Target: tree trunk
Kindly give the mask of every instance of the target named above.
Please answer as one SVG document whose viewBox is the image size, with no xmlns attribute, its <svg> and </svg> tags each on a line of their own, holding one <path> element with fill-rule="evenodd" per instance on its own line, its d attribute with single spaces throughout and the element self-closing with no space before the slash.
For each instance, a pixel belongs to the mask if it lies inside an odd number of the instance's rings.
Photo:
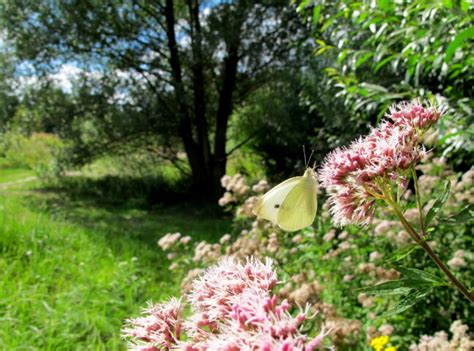
<svg viewBox="0 0 474 351">
<path fill-rule="evenodd" d="M 211 169 L 206 161 L 201 143 L 196 143 L 193 136 L 193 126 L 188 106 L 186 103 L 187 99 L 182 80 L 182 74 L 178 48 L 176 39 L 173 0 L 167 0 L 164 8 L 167 28 L 168 46 L 170 53 L 170 64 L 172 71 L 174 90 L 175 88 L 175 99 L 178 106 L 179 120 L 179 125 L 178 130 L 184 146 L 192 172 L 193 184 L 198 192 L 203 195 L 214 192 L 212 178 L 209 169 Z M 196 96 L 197 109 L 202 113 L 204 107 L 201 96 Z"/>
<path fill-rule="evenodd" d="M 223 78 L 223 84 L 220 92 L 218 109 L 217 114 L 214 154 L 213 174 L 212 175 L 215 193 L 216 196 L 222 193 L 220 179 L 225 175 L 227 158 L 226 147 L 228 123 L 233 109 L 233 103 L 232 99 L 236 84 L 237 67 L 239 58 L 238 53 L 238 40 L 232 42 L 228 48 L 227 55 L 224 65 Z"/>
<path fill-rule="evenodd" d="M 188 0 L 189 13 L 190 17 L 190 31 L 193 59 L 191 66 L 193 77 L 194 111 L 199 150 L 202 156 L 202 161 L 209 176 L 212 174 L 212 158 L 209 137 L 209 132 L 206 114 L 206 102 L 205 98 L 206 84 L 204 76 L 204 70 L 202 50 L 202 37 L 200 20 L 199 15 L 199 0 Z"/>
</svg>

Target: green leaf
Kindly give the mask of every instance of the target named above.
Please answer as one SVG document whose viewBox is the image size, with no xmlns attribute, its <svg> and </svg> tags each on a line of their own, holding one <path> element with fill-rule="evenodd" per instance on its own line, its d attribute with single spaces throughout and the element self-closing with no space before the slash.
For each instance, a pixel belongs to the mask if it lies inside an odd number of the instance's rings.
<svg viewBox="0 0 474 351">
<path fill-rule="evenodd" d="M 395 267 L 397 271 L 401 273 L 409 279 L 419 280 L 432 283 L 440 283 L 444 284 L 445 282 L 443 279 L 437 276 L 432 274 L 425 271 L 412 268 L 402 267 Z"/>
<path fill-rule="evenodd" d="M 449 196 L 450 192 L 450 186 L 451 184 L 449 180 L 448 180 L 445 185 L 444 189 L 438 197 L 433 205 L 429 210 L 426 216 L 425 223 L 425 227 L 428 228 L 428 227 L 431 222 L 441 210 L 444 204 L 447 200 Z"/>
<path fill-rule="evenodd" d="M 366 53 L 359 58 L 356 62 L 355 64 L 355 68 L 357 68 L 361 65 L 371 57 L 373 56 L 373 53 L 369 53 L 371 52 L 367 53 Z"/>
<path fill-rule="evenodd" d="M 474 205 L 468 205 L 461 210 L 461 211 L 454 215 L 440 219 L 439 222 L 443 224 L 452 225 L 454 225 L 473 221 L 474 219 Z"/>
<path fill-rule="evenodd" d="M 344 49 L 338 56 L 337 63 L 340 64 L 343 62 L 349 52 L 349 50 L 348 49 Z"/>
<path fill-rule="evenodd" d="M 367 83 L 363 82 L 365 83 L 361 83 L 360 86 L 369 90 L 374 91 L 385 93 L 388 93 L 388 90 L 382 86 L 380 85 L 373 84 Z"/>
<path fill-rule="evenodd" d="M 300 4 L 298 6 L 296 10 L 297 12 L 301 12 L 309 3 L 309 0 L 302 0 Z"/>
<path fill-rule="evenodd" d="M 398 250 L 387 260 L 389 263 L 398 261 L 408 256 L 414 251 L 420 248 L 421 247 L 417 244 L 412 244 Z"/>
<path fill-rule="evenodd" d="M 446 8 L 451 9 L 453 6 L 452 0 L 442 0 L 442 3 Z"/>
<path fill-rule="evenodd" d="M 323 25 L 321 29 L 321 32 L 325 32 L 333 23 L 336 20 L 337 16 L 333 16 L 329 18 Z"/>
<path fill-rule="evenodd" d="M 421 300 L 432 291 L 433 287 L 424 287 L 426 288 L 421 288 L 411 293 L 407 296 L 402 299 L 397 305 L 397 306 L 383 314 L 381 317 L 386 317 L 401 313 L 406 310 L 413 306 Z"/>
<path fill-rule="evenodd" d="M 378 7 L 385 12 L 388 12 L 386 11 L 390 10 L 390 0 L 378 0 L 377 3 L 378 3 Z"/>
<path fill-rule="evenodd" d="M 433 286 L 432 282 L 429 282 L 417 279 L 399 279 L 401 280 L 396 280 L 384 282 L 368 288 L 362 289 L 363 292 L 373 295 L 386 296 L 398 295 L 407 293 L 414 289 L 418 288 L 431 287 Z"/>
<path fill-rule="evenodd" d="M 315 6 L 313 10 L 313 14 L 312 21 L 313 25 L 315 25 L 319 23 L 321 9 L 321 5 L 317 5 L 319 6 Z"/>
<path fill-rule="evenodd" d="M 464 12 L 468 12 L 468 11 L 470 7 L 470 1 L 468 0 L 461 0 L 460 5 L 462 11 Z"/>
<path fill-rule="evenodd" d="M 452 59 L 456 50 L 460 47 L 468 40 L 474 38 L 474 27 L 471 26 L 458 34 L 451 42 L 446 50 L 445 58 L 445 62 L 449 63 Z"/>
</svg>

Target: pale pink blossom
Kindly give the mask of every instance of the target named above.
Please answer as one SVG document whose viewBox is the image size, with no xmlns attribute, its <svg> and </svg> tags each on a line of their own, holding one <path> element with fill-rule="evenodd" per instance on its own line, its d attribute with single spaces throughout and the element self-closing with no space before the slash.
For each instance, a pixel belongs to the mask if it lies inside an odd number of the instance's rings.
<svg viewBox="0 0 474 351">
<path fill-rule="evenodd" d="M 123 334 L 130 342 L 129 349 L 142 351 L 175 350 L 198 351 L 271 351 L 275 350 L 290 351 L 311 351 L 322 348 L 327 331 L 323 331 L 313 339 L 301 333 L 301 325 L 307 319 L 308 307 L 295 315 L 289 313 L 290 305 L 287 300 L 279 302 L 271 290 L 277 282 L 277 277 L 273 269 L 271 259 L 263 263 L 255 259 L 248 259 L 246 263 L 242 264 L 231 258 L 226 258 L 217 265 L 210 268 L 201 276 L 194 281 L 188 300 L 191 309 L 189 318 L 183 319 L 181 305 L 176 298 L 165 304 L 152 305 L 144 311 L 145 316 L 127 321 Z"/>
<path fill-rule="evenodd" d="M 450 328 L 452 335 L 451 339 L 449 339 L 448 334 L 444 331 L 438 331 L 431 336 L 425 335 L 421 336 L 421 337 L 417 344 L 410 345 L 409 350 L 412 351 L 470 351 L 474 349 L 474 341 L 469 334 L 469 327 L 461 322 L 462 321 L 458 320 L 453 322 Z"/>
<path fill-rule="evenodd" d="M 158 244 L 162 249 L 163 250 L 165 251 L 171 248 L 174 244 L 178 242 L 178 241 L 181 237 L 181 233 L 177 232 L 178 233 L 169 233 L 165 235 L 161 238 L 159 239 Z"/>
<path fill-rule="evenodd" d="M 401 125 L 405 125 L 422 129 L 427 129 L 437 122 L 443 113 L 443 110 L 440 111 L 432 105 L 425 106 L 418 100 L 410 102 L 403 102 L 392 106 L 387 116 L 396 123 Z"/>
<path fill-rule="evenodd" d="M 157 351 L 163 349 L 169 350 L 180 340 L 182 326 L 181 309 L 181 303 L 177 298 L 172 298 L 169 302 L 160 304 L 150 304 L 142 311 L 145 316 L 126 320 L 125 325 L 122 331 L 122 335 L 129 340 L 129 350 L 144 350 Z"/>
<path fill-rule="evenodd" d="M 388 324 L 382 324 L 378 329 L 381 333 L 383 335 L 388 335 L 388 336 L 392 335 L 393 331 L 394 331 L 394 327 L 392 325 Z"/>
<path fill-rule="evenodd" d="M 458 270 L 463 267 L 465 267 L 467 264 L 464 258 L 462 257 L 452 257 L 447 263 L 450 268 L 454 270 Z"/>
<path fill-rule="evenodd" d="M 230 234 L 224 234 L 220 239 L 219 241 L 222 245 L 230 241 L 231 237 Z"/>
<path fill-rule="evenodd" d="M 375 199 L 384 195 L 380 185 L 387 182 L 397 182 L 400 188 L 405 189 L 407 181 L 404 171 L 415 166 L 426 154 L 425 149 L 420 145 L 422 133 L 422 129 L 428 128 L 439 119 L 442 114 L 431 106 L 425 107 L 416 101 L 412 103 L 403 103 L 392 107 L 387 117 L 377 128 L 373 128 L 369 134 L 353 142 L 349 147 L 336 149 L 327 156 L 319 173 L 321 187 L 326 188 L 329 195 L 330 212 L 336 224 L 343 226 L 349 224 L 367 224 L 371 221 L 375 208 Z"/>
<path fill-rule="evenodd" d="M 189 243 L 192 239 L 190 236 L 184 236 L 186 237 L 182 237 L 180 240 L 180 244 L 181 243 L 185 245 Z"/>
<path fill-rule="evenodd" d="M 369 259 L 371 262 L 376 261 L 382 258 L 382 254 L 376 251 L 373 252 L 369 255 Z"/>
</svg>

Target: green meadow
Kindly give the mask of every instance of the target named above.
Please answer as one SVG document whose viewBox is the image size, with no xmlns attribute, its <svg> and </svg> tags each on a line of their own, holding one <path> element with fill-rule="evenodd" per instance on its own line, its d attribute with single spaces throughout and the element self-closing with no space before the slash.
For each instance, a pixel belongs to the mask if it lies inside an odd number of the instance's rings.
<svg viewBox="0 0 474 351">
<path fill-rule="evenodd" d="M 160 300 L 178 292 L 180 282 L 168 270 L 169 261 L 155 242 L 165 233 L 179 231 L 196 239 L 212 240 L 228 230 L 229 221 L 217 219 L 207 210 L 192 204 L 184 205 L 156 206 L 152 209 L 141 209 L 129 203 L 113 204 L 88 197 L 74 196 L 58 189 L 46 189 L 36 180 L 32 181 L 33 173 L 27 170 L 9 169 L 0 171 L 0 323 L 0 350 L 120 350 L 125 348 L 119 332 L 125 318 L 137 314 L 149 299 Z"/>
</svg>

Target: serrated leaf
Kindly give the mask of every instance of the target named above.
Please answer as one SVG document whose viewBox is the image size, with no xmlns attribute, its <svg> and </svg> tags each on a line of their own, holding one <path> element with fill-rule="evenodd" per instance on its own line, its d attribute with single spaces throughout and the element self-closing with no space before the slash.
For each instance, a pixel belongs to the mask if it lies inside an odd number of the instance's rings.
<svg viewBox="0 0 474 351">
<path fill-rule="evenodd" d="M 449 196 L 450 192 L 450 188 L 451 184 L 449 180 L 448 180 L 445 185 L 444 189 L 438 197 L 433 205 L 429 210 L 426 216 L 425 221 L 425 227 L 428 228 L 428 227 L 431 222 L 441 210 L 444 204 L 447 200 Z"/>
<path fill-rule="evenodd" d="M 397 271 L 398 271 L 408 278 L 410 279 L 419 280 L 432 283 L 445 283 L 445 281 L 441 278 L 425 271 L 412 268 L 402 267 L 395 267 Z"/>
<path fill-rule="evenodd" d="M 409 292 L 414 289 L 422 288 L 427 287 L 432 287 L 432 282 L 429 282 L 417 279 L 399 279 L 401 280 L 396 280 L 384 282 L 371 287 L 366 288 L 361 290 L 367 294 L 384 296 L 397 295 L 404 294 Z"/>
<path fill-rule="evenodd" d="M 411 293 L 405 297 L 392 309 L 383 314 L 381 317 L 386 317 L 401 313 L 413 306 L 420 301 L 427 295 L 432 291 L 432 287 L 425 287 L 427 288 L 422 288 L 415 291 Z"/>
</svg>

